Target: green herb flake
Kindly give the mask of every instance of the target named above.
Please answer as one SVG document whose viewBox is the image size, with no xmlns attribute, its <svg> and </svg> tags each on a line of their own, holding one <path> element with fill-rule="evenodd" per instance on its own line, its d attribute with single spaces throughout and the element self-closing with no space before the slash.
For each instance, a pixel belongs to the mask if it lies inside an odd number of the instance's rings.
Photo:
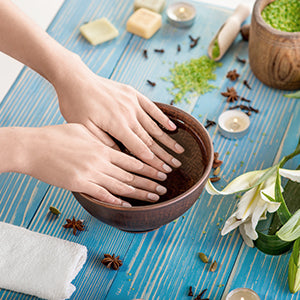
<svg viewBox="0 0 300 300">
<path fill-rule="evenodd" d="M 220 55 L 220 49 L 219 44 L 217 39 L 215 39 L 212 50 L 212 58 L 215 59 L 219 57 Z"/>
<path fill-rule="evenodd" d="M 229 155 L 230 153 L 230 151 L 228 151 L 227 150 L 226 155 Z"/>
<path fill-rule="evenodd" d="M 216 68 L 221 66 L 223 64 L 215 62 L 205 55 L 204 55 L 197 59 L 192 59 L 189 61 L 181 63 L 182 64 L 175 63 L 173 68 L 170 69 L 171 76 L 166 79 L 173 84 L 172 90 L 176 90 L 174 102 L 177 103 L 181 101 L 187 93 L 194 93 L 199 96 L 208 92 L 217 87 L 207 82 L 210 80 L 215 80 L 216 76 L 215 72 Z"/>
<path fill-rule="evenodd" d="M 265 7 L 262 12 L 262 16 L 265 22 L 272 27 L 278 30 L 286 32 L 300 32 L 300 0 L 276 0 Z"/>
</svg>

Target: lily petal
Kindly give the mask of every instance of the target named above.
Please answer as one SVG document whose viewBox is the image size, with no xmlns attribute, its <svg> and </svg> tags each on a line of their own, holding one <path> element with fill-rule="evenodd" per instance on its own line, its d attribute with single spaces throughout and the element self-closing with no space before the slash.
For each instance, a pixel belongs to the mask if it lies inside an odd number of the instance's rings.
<svg viewBox="0 0 300 300">
<path fill-rule="evenodd" d="M 256 224 L 252 224 L 252 219 L 251 222 L 247 222 L 243 224 L 243 227 L 245 231 L 245 234 L 252 240 L 256 240 L 258 237 L 258 235 L 256 231 L 255 230 Z"/>
<path fill-rule="evenodd" d="M 280 175 L 289 179 L 296 182 L 300 182 L 300 170 L 292 170 L 279 168 L 279 173 Z"/>
<path fill-rule="evenodd" d="M 246 245 L 252 248 L 254 247 L 254 243 L 253 243 L 252 239 L 247 236 L 245 230 L 244 225 L 243 223 L 240 227 L 239 225 L 239 230 L 242 237 Z"/>
<path fill-rule="evenodd" d="M 222 191 L 217 191 L 219 190 L 215 189 L 210 180 L 207 181 L 206 188 L 207 192 L 213 195 L 226 195 L 235 193 L 245 191 L 253 187 L 253 186 L 257 181 L 266 171 L 267 170 L 260 170 L 256 171 L 253 171 L 245 173 L 239 176 L 229 183 Z"/>
<path fill-rule="evenodd" d="M 235 213 L 231 215 L 225 223 L 225 224 L 221 232 L 221 235 L 225 235 L 236 228 L 241 225 L 244 221 L 240 220 L 239 221 L 236 217 L 236 211 Z"/>
</svg>

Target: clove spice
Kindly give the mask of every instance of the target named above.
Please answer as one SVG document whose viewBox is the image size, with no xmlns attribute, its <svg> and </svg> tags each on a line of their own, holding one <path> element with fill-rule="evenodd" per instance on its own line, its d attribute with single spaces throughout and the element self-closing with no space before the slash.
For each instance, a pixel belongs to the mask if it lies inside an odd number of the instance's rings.
<svg viewBox="0 0 300 300">
<path fill-rule="evenodd" d="M 246 59 L 242 59 L 237 56 L 236 58 L 238 62 L 241 62 L 239 63 L 245 64 L 246 63 Z"/>
<path fill-rule="evenodd" d="M 248 80 L 244 80 L 243 83 L 248 89 L 251 89 L 251 87 L 247 81 Z"/>
<path fill-rule="evenodd" d="M 147 80 L 147 83 L 153 87 L 156 86 L 156 83 L 149 80 Z"/>
<path fill-rule="evenodd" d="M 143 51 L 143 55 L 147 60 L 148 58 L 148 54 L 147 49 L 144 49 Z"/>
<path fill-rule="evenodd" d="M 217 125 L 215 124 L 217 123 L 211 120 L 207 119 L 206 122 L 205 128 L 207 129 L 208 128 L 211 126 Z"/>
<path fill-rule="evenodd" d="M 164 53 L 166 51 L 163 49 L 154 49 L 154 52 L 160 53 Z"/>
<path fill-rule="evenodd" d="M 192 285 L 191 287 L 190 285 L 189 290 L 188 296 L 193 296 Z"/>
<path fill-rule="evenodd" d="M 180 52 L 181 50 L 181 45 L 179 43 L 177 46 L 177 52 Z"/>
<path fill-rule="evenodd" d="M 249 100 L 243 97 L 240 98 L 242 102 L 243 101 L 250 103 L 252 101 L 250 100 Z"/>
</svg>

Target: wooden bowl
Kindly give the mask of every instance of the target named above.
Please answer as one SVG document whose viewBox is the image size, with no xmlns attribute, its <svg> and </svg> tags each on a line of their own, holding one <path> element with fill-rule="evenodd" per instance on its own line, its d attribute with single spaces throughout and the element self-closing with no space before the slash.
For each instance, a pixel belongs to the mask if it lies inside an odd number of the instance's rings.
<svg viewBox="0 0 300 300">
<path fill-rule="evenodd" d="M 175 122 L 179 128 L 173 133 L 168 133 L 185 148 L 185 153 L 179 155 L 172 153 L 176 157 L 181 160 L 182 166 L 168 175 L 168 179 L 161 184 L 167 187 L 168 191 L 157 203 L 153 204 L 130 199 L 125 199 L 134 206 L 128 208 L 113 205 L 102 202 L 84 194 L 73 192 L 74 196 L 85 209 L 92 215 L 99 220 L 105 223 L 125 231 L 134 232 L 144 232 L 156 229 L 176 219 L 189 209 L 195 202 L 201 193 L 209 177 L 210 171 L 212 166 L 214 153 L 212 143 L 208 133 L 201 123 L 187 113 L 171 105 L 161 104 L 157 103 L 160 109 L 169 116 L 171 120 Z"/>
<path fill-rule="evenodd" d="M 261 13 L 267 5 L 275 0 L 257 0 L 253 9 L 250 31 L 249 42 L 249 58 L 250 66 L 255 76 L 266 85 L 275 88 L 287 90 L 291 90 L 300 89 L 300 32 L 285 32 L 274 29 L 263 20 Z"/>
</svg>

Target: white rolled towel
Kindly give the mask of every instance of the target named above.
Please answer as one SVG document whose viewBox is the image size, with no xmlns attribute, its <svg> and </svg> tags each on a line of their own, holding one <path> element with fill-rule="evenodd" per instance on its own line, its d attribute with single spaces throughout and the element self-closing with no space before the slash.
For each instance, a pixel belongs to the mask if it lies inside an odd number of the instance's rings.
<svg viewBox="0 0 300 300">
<path fill-rule="evenodd" d="M 81 269 L 85 262 L 87 257 L 87 250 L 85 246 L 28 230 L 24 228 L 1 222 L 0 223 L 0 288 L 12 290 L 18 292 L 33 295 L 45 299 L 51 299 L 55 300 L 68 299 L 76 289 L 71 283 Z"/>
</svg>

